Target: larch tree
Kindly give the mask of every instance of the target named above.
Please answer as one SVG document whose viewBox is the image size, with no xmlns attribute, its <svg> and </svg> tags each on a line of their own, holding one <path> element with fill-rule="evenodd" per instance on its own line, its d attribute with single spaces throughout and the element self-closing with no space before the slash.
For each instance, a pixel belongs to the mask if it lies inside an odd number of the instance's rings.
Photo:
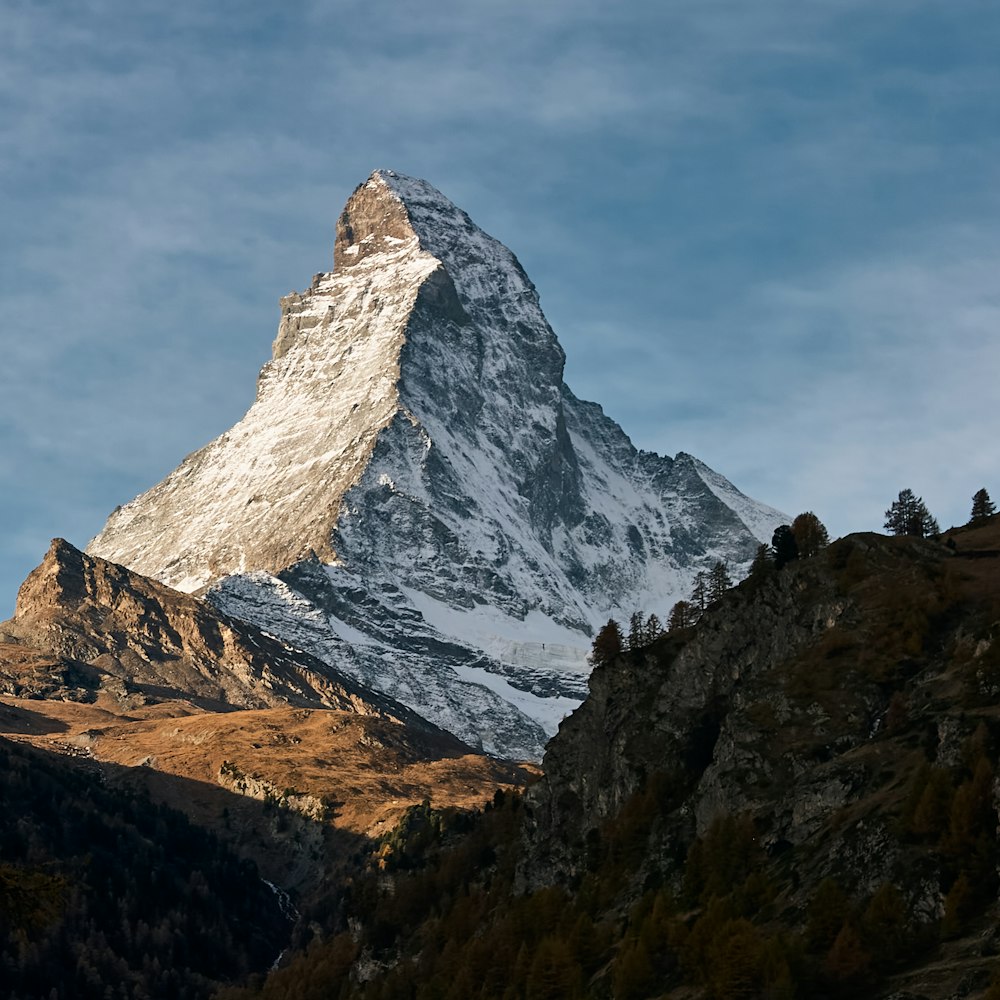
<svg viewBox="0 0 1000 1000">
<path fill-rule="evenodd" d="M 697 610 L 691 602 L 684 600 L 679 600 L 674 605 L 670 612 L 666 629 L 671 632 L 692 626 L 697 622 L 698 614 Z"/>
<path fill-rule="evenodd" d="M 807 511 L 798 515 L 792 523 L 791 530 L 795 540 L 799 557 L 807 558 L 814 556 L 829 544 L 829 533 L 816 514 L 811 511 Z"/>
</svg>

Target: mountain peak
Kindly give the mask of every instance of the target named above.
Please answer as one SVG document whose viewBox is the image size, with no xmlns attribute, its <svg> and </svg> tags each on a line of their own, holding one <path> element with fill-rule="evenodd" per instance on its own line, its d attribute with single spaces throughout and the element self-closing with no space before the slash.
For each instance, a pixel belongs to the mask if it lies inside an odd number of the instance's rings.
<svg viewBox="0 0 1000 1000">
<path fill-rule="evenodd" d="M 261 370 L 256 402 L 238 424 L 186 460 L 160 484 L 115 512 L 89 550 L 188 592 L 208 588 L 216 605 L 335 663 L 353 657 L 357 678 L 381 690 L 406 690 L 411 707 L 470 742 L 502 755 L 536 757 L 560 718 L 583 697 L 591 635 L 611 614 L 626 619 L 638 608 L 665 616 L 672 602 L 686 594 L 696 573 L 724 559 L 736 575 L 784 516 L 749 499 L 705 466 L 637 452 L 622 430 L 597 407 L 577 399 L 563 381 L 565 355 L 539 305 L 537 293 L 513 253 L 427 182 L 382 169 L 354 190 L 338 220 L 334 271 L 317 276 L 307 291 L 286 296 L 272 358 Z"/>
<path fill-rule="evenodd" d="M 523 321 L 525 312 L 530 313 L 529 319 L 547 326 L 538 304 L 537 291 L 512 251 L 475 224 L 468 214 L 427 181 L 380 168 L 353 192 L 338 222 L 334 257 L 336 271 L 376 253 L 397 253 L 419 249 L 434 257 L 448 272 L 466 306 L 475 310 L 478 305 L 493 310 L 501 308 L 512 322 Z M 561 352 L 550 329 L 551 340 Z"/>
<path fill-rule="evenodd" d="M 382 168 L 374 171 L 362 187 L 380 185 L 392 193 L 407 209 L 433 208 L 444 214 L 460 211 L 450 199 L 426 180 L 409 176 L 392 170 Z"/>
<path fill-rule="evenodd" d="M 20 588 L 17 598 L 15 616 L 20 616 L 39 606 L 47 604 L 64 604 L 81 601 L 86 591 L 83 582 L 85 563 L 93 561 L 65 539 L 57 537 L 53 539 L 41 563 L 29 575 Z"/>
<path fill-rule="evenodd" d="M 391 172 L 376 171 L 352 193 L 337 221 L 334 255 L 335 273 L 354 266 L 374 254 L 385 253 L 396 253 L 403 249 L 413 250 L 417 241 L 404 201 L 387 180 Z"/>
<path fill-rule="evenodd" d="M 496 247 L 502 246 L 481 231 L 466 214 L 427 181 L 380 168 L 354 190 L 338 219 L 334 257 L 336 270 L 349 267 L 375 253 L 394 253 L 419 247 L 439 258 L 444 247 L 470 234 L 478 234 Z"/>
</svg>

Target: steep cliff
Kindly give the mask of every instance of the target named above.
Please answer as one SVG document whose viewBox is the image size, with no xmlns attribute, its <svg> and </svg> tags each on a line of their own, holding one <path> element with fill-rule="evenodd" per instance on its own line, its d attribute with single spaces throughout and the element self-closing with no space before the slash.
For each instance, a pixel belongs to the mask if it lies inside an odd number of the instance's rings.
<svg viewBox="0 0 1000 1000">
<path fill-rule="evenodd" d="M 934 540 L 855 534 L 817 555 L 747 581 L 710 608 L 696 627 L 678 632 L 594 669 L 589 698 L 560 728 L 543 758 L 544 778 L 529 791 L 518 882 L 522 889 L 586 884 L 590 871 L 604 871 L 626 842 L 633 865 L 619 887 L 619 905 L 636 903 L 652 885 L 693 906 L 705 935 L 730 933 L 707 922 L 712 894 L 730 899 L 729 919 L 746 918 L 761 925 L 760 938 L 807 925 L 829 898 L 841 900 L 831 935 L 802 940 L 800 947 L 831 949 L 824 966 L 809 966 L 827 990 L 854 983 L 860 994 L 888 971 L 929 998 L 986 986 L 997 939 L 988 929 L 997 908 L 1000 718 L 1000 522 Z M 895 936 L 879 955 L 880 907 L 891 909 Z M 832 950 L 842 924 L 857 937 L 850 960 Z M 762 897 L 732 896 L 750 875 L 767 885 Z M 922 969 L 920 960 L 943 939 L 944 968 Z"/>
</svg>

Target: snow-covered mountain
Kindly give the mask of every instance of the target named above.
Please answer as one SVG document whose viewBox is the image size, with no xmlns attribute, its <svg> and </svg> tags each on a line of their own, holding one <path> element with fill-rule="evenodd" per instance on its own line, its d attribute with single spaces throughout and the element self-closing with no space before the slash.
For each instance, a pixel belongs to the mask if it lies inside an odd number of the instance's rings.
<svg viewBox="0 0 1000 1000">
<path fill-rule="evenodd" d="M 338 222 L 333 272 L 316 275 L 308 292 L 286 296 L 272 358 L 261 370 L 256 401 L 240 423 L 186 460 L 158 486 L 115 511 L 87 550 L 185 591 L 204 591 L 219 608 L 300 646 L 494 754 L 535 758 L 563 715 L 585 695 L 590 637 L 609 616 L 627 618 L 636 608 L 664 616 L 675 600 L 688 594 L 695 573 L 722 559 L 736 576 L 786 516 L 746 497 L 721 476 L 684 452 L 671 459 L 638 450 L 598 405 L 578 400 L 563 382 L 564 353 L 540 308 L 536 291 L 514 256 L 426 182 L 379 170 L 354 192 Z"/>
</svg>

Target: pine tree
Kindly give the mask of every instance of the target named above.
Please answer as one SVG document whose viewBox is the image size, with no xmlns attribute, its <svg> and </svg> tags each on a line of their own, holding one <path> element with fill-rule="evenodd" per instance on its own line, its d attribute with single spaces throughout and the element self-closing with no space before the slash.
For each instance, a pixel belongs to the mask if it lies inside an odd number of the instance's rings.
<svg viewBox="0 0 1000 1000">
<path fill-rule="evenodd" d="M 755 586 L 759 585 L 766 577 L 773 573 L 775 568 L 773 551 L 770 546 L 762 543 L 758 547 L 748 573 L 747 579 Z"/>
<path fill-rule="evenodd" d="M 797 559 L 799 554 L 795 536 L 790 525 L 785 524 L 777 526 L 772 537 L 772 546 L 775 556 L 775 568 L 780 569 L 785 565 Z"/>
<path fill-rule="evenodd" d="M 703 612 L 707 606 L 709 589 L 708 574 L 701 570 L 695 577 L 691 598 L 691 604 L 696 608 L 699 613 Z"/>
<path fill-rule="evenodd" d="M 884 527 L 894 535 L 922 537 L 939 533 L 939 526 L 920 497 L 916 497 L 910 489 L 904 489 L 886 512 Z"/>
<path fill-rule="evenodd" d="M 827 530 L 815 513 L 808 511 L 798 515 L 790 527 L 796 543 L 799 557 L 807 558 L 815 555 L 829 544 L 829 535 Z"/>
<path fill-rule="evenodd" d="M 985 488 L 976 492 L 972 499 L 972 507 L 970 521 L 970 525 L 978 525 L 983 523 L 996 512 L 996 507 Z"/>
<path fill-rule="evenodd" d="M 595 638 L 592 649 L 592 659 L 596 665 L 610 665 L 621 653 L 624 646 L 624 638 L 619 624 L 613 619 L 609 619 L 607 623 L 600 630 Z"/>
<path fill-rule="evenodd" d="M 628 639 L 628 649 L 633 652 L 639 649 L 645 644 L 644 639 L 644 621 L 640 611 L 636 611 L 631 615 Z"/>
<path fill-rule="evenodd" d="M 712 568 L 708 575 L 708 597 L 711 602 L 720 599 L 726 591 L 732 587 L 732 581 L 730 577 L 725 563 L 719 560 Z"/>
<path fill-rule="evenodd" d="M 645 645 L 651 644 L 661 637 L 664 633 L 663 627 L 658 617 L 655 613 L 651 613 L 647 619 L 644 628 L 644 641 Z"/>
</svg>

